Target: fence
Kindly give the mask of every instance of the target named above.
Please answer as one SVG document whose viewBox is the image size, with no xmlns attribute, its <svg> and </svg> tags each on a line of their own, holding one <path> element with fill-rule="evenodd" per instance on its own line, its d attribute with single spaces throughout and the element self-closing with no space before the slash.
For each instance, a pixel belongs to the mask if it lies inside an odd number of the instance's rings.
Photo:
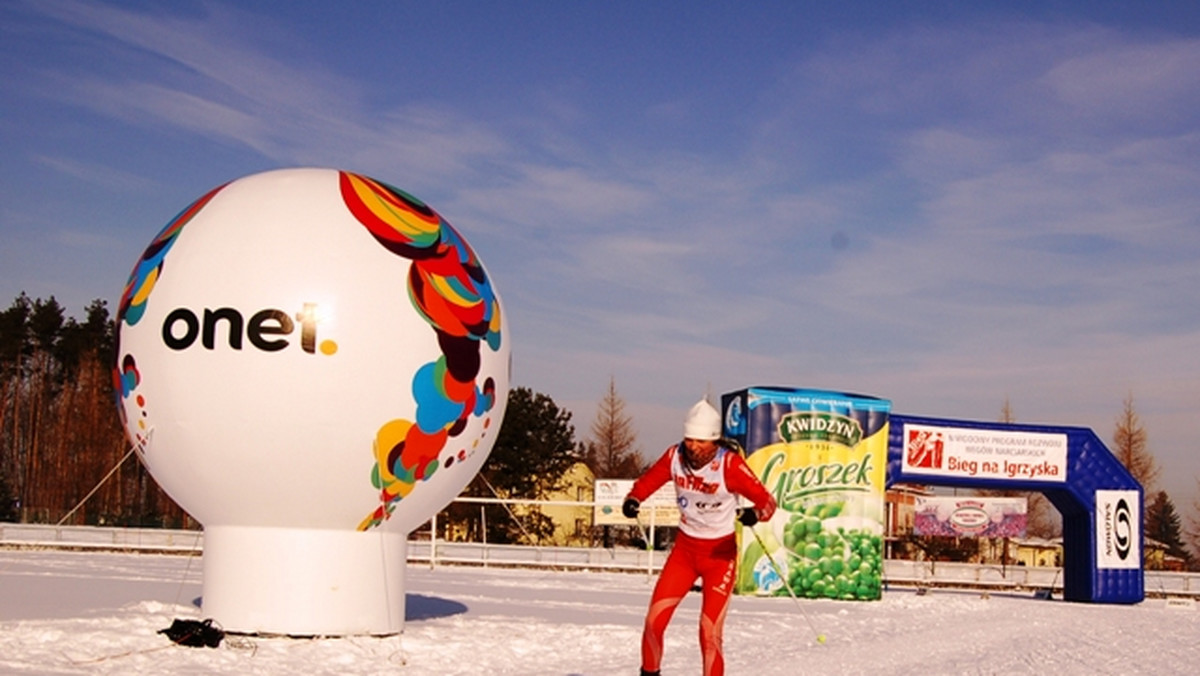
<svg viewBox="0 0 1200 676">
<path fill-rule="evenodd" d="M 410 539 L 408 557 L 409 565 L 473 565 L 655 573 L 665 560 L 665 552 L 621 548 L 545 547 L 476 543 L 450 542 L 426 537 Z M 198 554 L 203 550 L 203 531 L 0 523 L 0 547 L 12 547 Z M 941 588 L 1062 593 L 1061 568 L 987 565 L 888 559 L 884 563 L 884 582 L 890 587 Z M 1149 570 L 1144 573 L 1146 597 L 1180 597 L 1200 600 L 1200 574 Z"/>
<path fill-rule="evenodd" d="M 203 549 L 203 531 L 142 528 L 128 528 L 85 526 L 61 526 L 42 524 L 21 524 L 0 522 L 0 546 L 71 549 L 181 553 L 198 552 Z"/>
</svg>

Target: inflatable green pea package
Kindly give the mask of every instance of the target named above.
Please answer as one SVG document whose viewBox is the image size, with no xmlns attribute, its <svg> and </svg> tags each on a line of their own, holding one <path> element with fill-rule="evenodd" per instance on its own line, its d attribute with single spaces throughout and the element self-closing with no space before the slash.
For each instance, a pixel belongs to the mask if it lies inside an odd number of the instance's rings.
<svg viewBox="0 0 1200 676">
<path fill-rule="evenodd" d="M 885 488 L 890 401 L 872 397 L 816 390 L 754 387 L 722 395 L 724 433 L 744 446 L 747 463 L 775 498 L 780 508 L 771 520 L 754 526 L 754 534 L 740 527 L 737 593 L 786 597 L 790 592 L 798 597 L 850 600 L 878 600 L 881 596 L 885 510 Z"/>
</svg>

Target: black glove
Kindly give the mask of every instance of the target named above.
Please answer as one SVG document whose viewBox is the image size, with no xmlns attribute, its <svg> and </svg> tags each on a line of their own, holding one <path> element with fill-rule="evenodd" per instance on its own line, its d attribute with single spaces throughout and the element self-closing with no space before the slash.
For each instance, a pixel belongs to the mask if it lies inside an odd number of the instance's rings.
<svg viewBox="0 0 1200 676">
<path fill-rule="evenodd" d="M 750 527 L 758 523 L 758 516 L 756 511 L 752 508 L 744 508 L 739 509 L 738 520 L 742 525 Z"/>
<path fill-rule="evenodd" d="M 640 507 L 640 502 L 636 499 L 628 496 L 625 500 L 622 506 L 622 512 L 625 517 L 633 519 L 636 519 L 638 515 Z"/>
</svg>

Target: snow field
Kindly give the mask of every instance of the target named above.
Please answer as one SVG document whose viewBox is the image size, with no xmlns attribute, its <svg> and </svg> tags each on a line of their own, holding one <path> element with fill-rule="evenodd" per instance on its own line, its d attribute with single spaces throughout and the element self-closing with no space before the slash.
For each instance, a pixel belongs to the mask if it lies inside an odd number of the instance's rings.
<svg viewBox="0 0 1200 676">
<path fill-rule="evenodd" d="M 217 649 L 181 647 L 156 633 L 177 618 L 203 618 L 194 601 L 202 591 L 200 559 L 174 556 L 47 551 L 0 550 L 0 674 L 166 674 L 460 675 L 591 676 L 637 674 L 641 623 L 654 580 L 643 574 L 410 566 L 407 572 L 407 617 L 404 634 L 389 637 L 297 638 L 231 636 Z M 1151 600 L 1132 606 L 1077 604 L 1025 596 L 937 590 L 919 597 L 910 590 L 891 590 L 879 602 L 801 601 L 799 606 L 790 598 L 734 597 L 724 631 L 728 675 L 862 674 L 904 676 L 922 674 L 1050 674 L 1057 676 L 1148 673 L 1192 674 L 1200 651 L 1200 614 L 1195 607 Z M 681 605 L 667 634 L 663 674 L 678 676 L 701 672 L 697 639 L 698 596 L 693 594 Z M 828 637 L 824 646 L 816 643 L 814 628 Z"/>
</svg>

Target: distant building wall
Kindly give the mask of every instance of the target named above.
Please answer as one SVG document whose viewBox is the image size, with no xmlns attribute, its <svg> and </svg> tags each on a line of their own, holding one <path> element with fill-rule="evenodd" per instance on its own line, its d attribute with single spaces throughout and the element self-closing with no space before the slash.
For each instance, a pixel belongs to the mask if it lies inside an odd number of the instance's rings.
<svg viewBox="0 0 1200 676">
<path fill-rule="evenodd" d="M 590 543 L 593 514 L 593 507 L 589 504 L 577 506 L 552 504 L 541 506 L 541 512 L 552 520 L 555 526 L 551 541 L 544 544 L 563 545 Z M 591 503 L 593 496 L 594 475 L 584 462 L 576 462 L 564 475 L 564 488 L 546 496 L 546 501 L 555 501 L 568 502 L 572 501 Z"/>
</svg>

